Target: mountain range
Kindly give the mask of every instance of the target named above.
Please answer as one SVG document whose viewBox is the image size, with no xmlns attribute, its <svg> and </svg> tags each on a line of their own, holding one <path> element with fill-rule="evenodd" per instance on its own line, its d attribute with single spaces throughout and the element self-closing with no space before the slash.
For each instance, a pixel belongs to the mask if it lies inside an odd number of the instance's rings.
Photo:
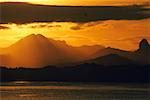
<svg viewBox="0 0 150 100">
<path fill-rule="evenodd" d="M 67 45 L 68 44 L 64 41 L 55 40 L 47 38 L 44 36 L 39 34 L 35 35 L 36 34 L 32 34 L 30 35 L 25 37 L 14 44 L 7 48 L 0 49 L 1 60 L 1 64 L 0 65 L 4 66 L 17 67 L 25 67 L 29 66 L 34 67 L 39 67 L 49 65 L 60 65 L 68 63 L 74 63 L 76 62 L 85 60 L 90 59 L 90 56 L 96 52 L 104 47 L 98 45 L 90 46 L 74 47 Z"/>
<path fill-rule="evenodd" d="M 131 61 L 135 63 L 135 62 L 139 64 L 150 64 L 150 46 L 147 40 L 145 39 L 144 39 L 140 41 L 139 45 L 139 49 L 135 51 L 126 51 L 112 48 L 108 47 L 110 48 L 105 48 L 100 50 L 92 56 L 97 57 L 99 57 L 104 56 L 103 58 L 110 58 L 112 57 L 113 60 L 110 61 L 113 61 L 114 60 L 113 57 L 117 58 L 118 60 L 118 64 L 120 63 L 119 60 L 119 58 L 125 59 L 126 57 L 126 61 L 128 60 L 131 64 Z M 119 57 L 113 56 L 115 55 L 111 55 L 109 54 L 115 54 Z M 108 57 L 107 57 L 104 55 L 109 55 Z"/>
<path fill-rule="evenodd" d="M 48 38 L 40 34 L 34 35 L 36 34 L 32 34 L 30 35 L 25 37 L 14 44 L 7 48 L 1 48 L 0 51 L 0 56 L 1 60 L 0 62 L 0 66 L 16 67 L 37 68 L 49 65 L 53 65 L 57 66 L 64 65 L 76 64 L 85 63 L 93 63 L 103 65 L 111 65 L 140 64 L 150 64 L 150 46 L 147 40 L 145 39 L 141 40 L 140 44 L 139 45 L 139 49 L 135 51 L 131 52 L 132 51 L 126 51 L 113 48 L 106 48 L 102 46 L 98 45 L 91 46 L 87 46 L 75 47 L 68 45 L 65 41 L 55 40 Z"/>
</svg>

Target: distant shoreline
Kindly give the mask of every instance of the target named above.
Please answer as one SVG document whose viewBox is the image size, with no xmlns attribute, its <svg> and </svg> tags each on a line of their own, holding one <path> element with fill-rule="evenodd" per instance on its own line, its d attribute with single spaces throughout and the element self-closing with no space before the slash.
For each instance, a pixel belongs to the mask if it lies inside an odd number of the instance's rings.
<svg viewBox="0 0 150 100">
<path fill-rule="evenodd" d="M 37 69 L 25 68 L 11 69 L 2 67 L 0 68 L 1 74 L 1 82 L 23 81 L 40 82 L 101 82 L 120 83 L 150 83 L 150 65 L 129 65 L 111 66 L 105 66 L 94 64 L 84 64 L 80 65 L 71 67 L 65 67 L 61 68 L 48 66 L 48 67 Z"/>
</svg>

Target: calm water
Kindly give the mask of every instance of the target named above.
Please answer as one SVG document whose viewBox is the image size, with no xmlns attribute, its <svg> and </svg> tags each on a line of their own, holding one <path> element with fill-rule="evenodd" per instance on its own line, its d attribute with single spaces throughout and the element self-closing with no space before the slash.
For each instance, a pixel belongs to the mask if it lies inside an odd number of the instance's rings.
<svg viewBox="0 0 150 100">
<path fill-rule="evenodd" d="M 1 84 L 0 89 L 0 95 L 2 100 L 150 100 L 150 89 L 148 84 L 119 84 L 95 83 L 75 83 L 47 82 L 23 82 L 19 81 L 21 82 L 10 82 L 0 83 Z"/>
</svg>

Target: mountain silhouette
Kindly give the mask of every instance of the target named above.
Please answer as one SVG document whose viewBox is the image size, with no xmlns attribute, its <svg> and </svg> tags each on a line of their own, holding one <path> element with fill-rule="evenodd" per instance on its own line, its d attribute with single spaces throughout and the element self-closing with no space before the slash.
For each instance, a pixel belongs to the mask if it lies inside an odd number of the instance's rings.
<svg viewBox="0 0 150 100">
<path fill-rule="evenodd" d="M 96 52 L 96 50 L 95 50 L 91 51 L 88 54 L 88 50 L 91 50 L 92 46 L 86 47 L 90 49 L 85 50 L 84 47 L 74 47 L 67 45 L 65 41 L 55 40 L 47 38 L 44 36 L 39 34 L 35 35 L 36 34 L 32 34 L 30 35 L 25 37 L 14 44 L 7 48 L 1 49 L 1 65 L 5 66 L 22 67 L 39 67 L 49 65 L 59 65 L 64 64 L 81 61 L 86 59 L 90 59 L 89 57 Z M 96 48 L 98 52 L 98 50 L 102 48 L 101 46 L 97 46 L 97 48 Z M 95 48 L 95 46 L 92 47 Z"/>
<path fill-rule="evenodd" d="M 100 50 L 96 53 L 92 56 L 95 57 L 95 58 L 105 56 L 111 54 L 116 54 L 123 57 L 131 60 L 135 62 L 137 62 L 143 64 L 150 64 L 150 46 L 147 40 L 145 39 L 144 39 L 140 41 L 139 45 L 139 49 L 135 51 L 131 52 L 132 51 L 126 51 L 118 49 L 107 47 L 109 48 L 105 48 Z"/>
<path fill-rule="evenodd" d="M 22 80 L 23 81 L 42 81 L 75 82 L 125 82 L 146 83 L 150 83 L 149 76 L 150 68 L 149 45 L 148 41 L 144 38 L 139 44 L 139 49 L 135 51 L 131 52 L 132 51 L 126 51 L 113 48 L 106 48 L 97 45 L 91 46 L 74 47 L 70 46 L 64 41 L 49 39 L 44 36 L 39 34 L 35 35 L 36 34 L 32 34 L 20 40 L 14 44 L 7 48 L 0 49 L 0 62 L 1 82 L 18 81 Z M 63 64 L 65 66 L 59 66 Z M 1 67 L 5 65 L 7 67 Z"/>
<path fill-rule="evenodd" d="M 135 64 L 135 62 L 124 57 L 120 56 L 116 54 L 110 54 L 108 55 L 94 59 L 94 60 L 89 61 L 89 63 L 93 63 L 101 65 L 111 66 L 122 65 Z"/>
<path fill-rule="evenodd" d="M 138 57 L 138 61 L 142 61 L 143 63 L 150 64 L 150 46 L 147 40 L 145 39 L 144 39 L 140 42 L 139 47 L 139 48 L 136 52 L 137 56 L 138 55 L 137 59 Z"/>
<path fill-rule="evenodd" d="M 147 40 L 145 39 L 143 39 L 140 43 L 139 47 L 139 51 L 146 52 L 150 50 L 150 46 Z"/>
<path fill-rule="evenodd" d="M 150 64 L 150 46 L 147 40 L 143 39 L 139 44 L 139 49 L 135 51 L 131 52 L 132 51 L 126 51 L 118 49 L 107 47 L 109 48 L 106 48 L 102 46 L 97 45 L 89 46 L 73 47 L 67 44 L 65 41 L 55 40 L 48 38 L 40 34 L 34 35 L 36 34 L 31 34 L 20 40 L 14 44 L 7 48 L 0 49 L 0 64 L 1 66 L 18 67 L 28 67 L 35 68 L 43 66 L 52 65 L 58 65 L 56 66 L 65 65 L 75 65 L 80 64 L 84 62 L 95 62 L 96 64 L 113 65 L 129 64 L 137 62 L 137 63 L 142 64 Z"/>
</svg>

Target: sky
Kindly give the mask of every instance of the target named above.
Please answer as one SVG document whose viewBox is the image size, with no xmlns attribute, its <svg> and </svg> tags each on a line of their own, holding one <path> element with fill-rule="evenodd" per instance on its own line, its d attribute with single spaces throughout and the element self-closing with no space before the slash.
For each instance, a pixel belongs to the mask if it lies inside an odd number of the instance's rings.
<svg viewBox="0 0 150 100">
<path fill-rule="evenodd" d="M 150 40 L 150 31 L 149 29 L 150 25 L 150 21 L 149 16 L 147 11 L 141 7 L 134 8 L 134 6 L 117 8 L 116 7 L 108 8 L 75 8 L 77 9 L 71 8 L 58 8 L 54 9 L 50 8 L 46 10 L 37 10 L 37 13 L 35 13 L 37 8 L 31 4 L 32 9 L 28 10 L 15 10 L 7 8 L 2 8 L 0 28 L 0 48 L 4 48 L 9 46 L 13 44 L 24 37 L 31 34 L 41 34 L 49 38 L 60 40 L 65 40 L 68 44 L 73 46 L 92 45 L 99 44 L 108 47 L 112 47 L 121 49 L 126 50 L 134 50 L 138 48 L 139 41 L 143 38 Z M 81 1 L 73 0 L 24 0 L 24 2 L 29 2 L 42 4 L 59 5 L 91 5 L 89 6 L 96 5 L 123 5 L 138 4 L 148 2 L 148 0 L 91 0 L 79 0 Z M 21 1 L 19 0 L 8 0 L 10 1 Z M 2 2 L 7 0 L 0 0 Z"/>
</svg>

